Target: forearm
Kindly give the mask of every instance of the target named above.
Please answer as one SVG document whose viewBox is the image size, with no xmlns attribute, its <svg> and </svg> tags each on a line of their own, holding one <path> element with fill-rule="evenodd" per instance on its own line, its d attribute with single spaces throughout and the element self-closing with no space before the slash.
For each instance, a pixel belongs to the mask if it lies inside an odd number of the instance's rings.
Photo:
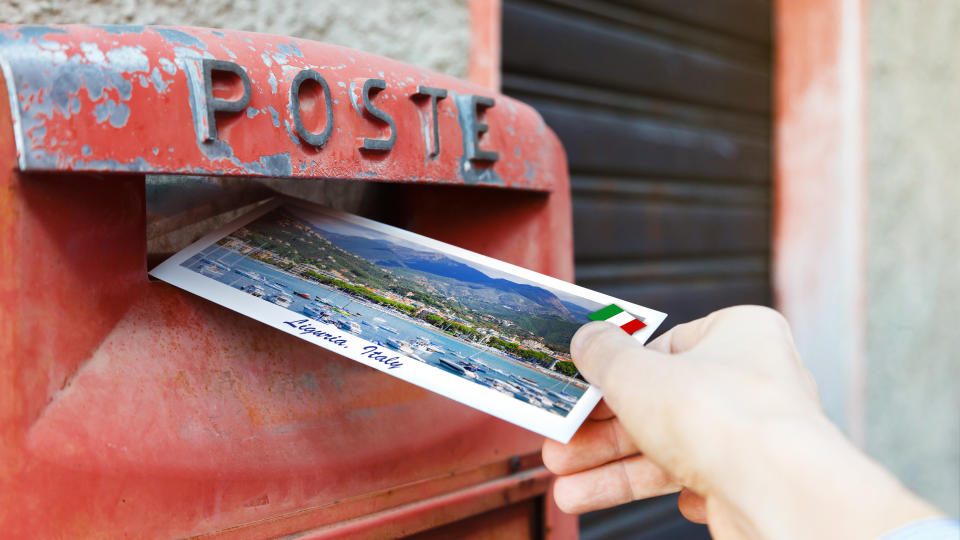
<svg viewBox="0 0 960 540">
<path fill-rule="evenodd" d="M 744 460 L 743 471 L 736 471 L 739 481 L 731 480 L 719 490 L 730 505 L 743 512 L 762 537 L 779 539 L 814 538 L 874 539 L 893 529 L 916 520 L 939 515 L 937 510 L 910 492 L 891 475 L 857 449 L 824 417 L 786 421 L 779 425 L 757 426 L 762 432 L 755 435 L 758 447 L 751 460 Z"/>
</svg>

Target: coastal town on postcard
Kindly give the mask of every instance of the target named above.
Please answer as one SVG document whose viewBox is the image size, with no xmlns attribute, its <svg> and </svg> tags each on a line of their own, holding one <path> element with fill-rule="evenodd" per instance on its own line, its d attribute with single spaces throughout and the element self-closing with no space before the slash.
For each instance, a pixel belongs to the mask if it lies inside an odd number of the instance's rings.
<svg viewBox="0 0 960 540">
<path fill-rule="evenodd" d="M 410 240 L 403 240 L 370 226 L 293 206 L 281 206 L 226 236 L 184 262 L 181 266 L 318 322 L 330 324 L 375 344 L 564 417 L 588 387 L 570 360 L 569 343 L 574 332 L 599 305 L 452 255 Z"/>
</svg>

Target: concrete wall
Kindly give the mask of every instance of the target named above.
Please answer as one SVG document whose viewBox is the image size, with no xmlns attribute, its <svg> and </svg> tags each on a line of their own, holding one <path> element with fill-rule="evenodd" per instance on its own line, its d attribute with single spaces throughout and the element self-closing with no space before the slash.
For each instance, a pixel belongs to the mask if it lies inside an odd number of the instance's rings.
<svg viewBox="0 0 960 540">
<path fill-rule="evenodd" d="M 218 27 L 292 36 L 332 43 L 378 54 L 462 78 L 466 77 L 470 34 L 467 0 L 202 0 L 198 1 L 178 0 L 151 1 L 139 0 L 104 0 L 100 1 L 60 0 L 8 0 L 0 3 L 0 21 L 16 24 L 31 23 L 148 24 Z"/>
<path fill-rule="evenodd" d="M 955 0 L 873 0 L 869 2 L 868 36 L 869 44 L 869 216 L 866 449 L 898 475 L 905 483 L 955 516 L 960 514 L 960 50 L 955 41 L 960 29 L 960 3 Z"/>
</svg>

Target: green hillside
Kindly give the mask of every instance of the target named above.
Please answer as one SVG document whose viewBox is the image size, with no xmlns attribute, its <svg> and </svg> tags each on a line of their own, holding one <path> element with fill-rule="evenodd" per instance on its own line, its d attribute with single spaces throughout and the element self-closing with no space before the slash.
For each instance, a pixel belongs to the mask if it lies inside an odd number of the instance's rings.
<svg viewBox="0 0 960 540">
<path fill-rule="evenodd" d="M 393 301 L 364 287 L 390 292 L 446 313 L 446 318 L 424 312 L 416 315 L 443 331 L 469 340 L 484 340 L 489 345 L 530 363 L 549 366 L 553 359 L 544 353 L 522 348 L 513 343 L 495 337 L 485 338 L 479 330 L 487 328 L 519 342 L 525 339 L 542 337 L 545 344 L 558 353 L 569 353 L 569 339 L 580 324 L 563 319 L 530 312 L 513 310 L 523 306 L 523 299 L 512 293 L 505 293 L 473 284 L 400 266 L 385 268 L 336 246 L 300 219 L 280 208 L 235 231 L 231 236 L 257 249 L 248 256 L 266 263 L 300 273 L 304 277 L 413 315 L 420 309 Z M 323 275 L 308 269 L 293 269 L 298 265 L 311 265 L 322 271 L 338 273 L 350 282 Z M 569 375 L 570 366 L 564 365 L 554 368 Z M 513 326 L 501 325 L 497 319 L 509 321 Z"/>
<path fill-rule="evenodd" d="M 440 302 L 419 284 L 388 271 L 362 258 L 338 248 L 318 234 L 297 218 L 290 215 L 281 208 L 257 220 L 255 230 L 248 227 L 241 228 L 233 234 L 253 245 L 261 246 L 262 250 L 276 254 L 294 263 L 311 264 L 319 268 L 340 271 L 345 277 L 369 287 L 392 292 L 435 307 L 442 307 Z"/>
</svg>

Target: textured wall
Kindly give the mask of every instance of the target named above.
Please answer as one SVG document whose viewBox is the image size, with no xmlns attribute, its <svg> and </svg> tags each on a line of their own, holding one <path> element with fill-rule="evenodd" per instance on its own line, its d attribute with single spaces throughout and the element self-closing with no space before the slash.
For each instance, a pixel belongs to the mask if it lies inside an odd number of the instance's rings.
<svg viewBox="0 0 960 540">
<path fill-rule="evenodd" d="M 895 472 L 907 484 L 954 515 L 960 514 L 960 321 L 960 117 L 960 50 L 955 41 L 960 28 L 960 3 L 955 0 L 871 0 L 869 12 L 869 62 L 870 134 L 868 366 L 867 371 L 867 450 Z"/>
<path fill-rule="evenodd" d="M 0 22 L 15 23 L 162 24 L 167 25 L 217 27 L 278 34 L 328 42 L 374 53 L 463 78 L 466 74 L 470 34 L 466 0 L 206 0 L 199 1 L 179 0 L 141 1 L 137 0 L 6 0 L 0 3 Z"/>
</svg>

